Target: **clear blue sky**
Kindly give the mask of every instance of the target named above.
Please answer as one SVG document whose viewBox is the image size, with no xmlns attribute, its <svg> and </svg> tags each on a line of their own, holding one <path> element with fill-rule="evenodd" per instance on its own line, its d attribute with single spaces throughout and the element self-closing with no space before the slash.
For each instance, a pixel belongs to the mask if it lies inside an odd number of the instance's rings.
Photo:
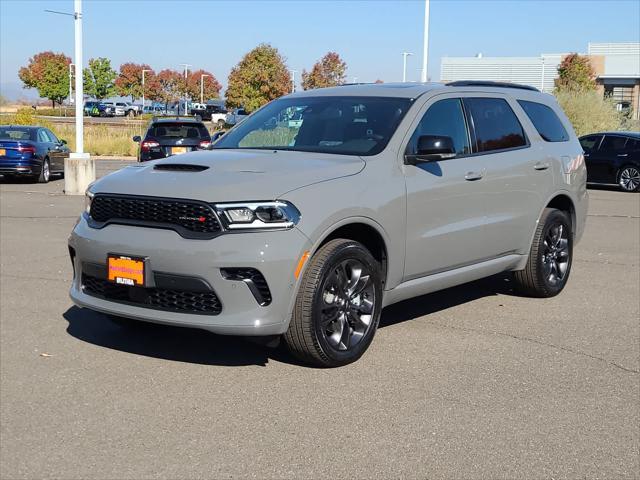
<svg viewBox="0 0 640 480">
<path fill-rule="evenodd" d="M 101 56 L 110 58 L 115 68 L 125 61 L 146 62 L 157 71 L 164 68 L 180 69 L 179 63 L 189 63 L 213 72 L 224 86 L 230 70 L 246 52 L 261 42 L 271 43 L 286 57 L 289 68 L 296 70 L 309 69 L 326 51 L 335 50 L 347 61 L 349 81 L 355 76 L 360 81 L 400 81 L 402 73 L 402 51 L 415 52 L 408 62 L 408 80 L 418 79 L 422 48 L 423 0 L 255 1 L 84 0 L 84 59 Z M 636 0 L 601 0 L 597 1 L 533 0 L 431 0 L 431 20 L 429 77 L 438 81 L 441 56 L 472 56 L 481 51 L 485 56 L 535 56 L 541 53 L 586 52 L 588 42 L 609 42 L 640 41 L 640 2 Z M 5 96 L 12 98 L 22 94 L 16 71 L 36 52 L 51 50 L 73 56 L 73 23 L 72 18 L 44 13 L 45 9 L 73 12 L 73 1 L 0 0 L 0 88 Z"/>
</svg>

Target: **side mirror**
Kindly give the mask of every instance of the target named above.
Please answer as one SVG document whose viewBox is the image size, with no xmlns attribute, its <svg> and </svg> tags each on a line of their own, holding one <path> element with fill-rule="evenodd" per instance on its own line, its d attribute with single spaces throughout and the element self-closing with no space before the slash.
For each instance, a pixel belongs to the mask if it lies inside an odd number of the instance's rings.
<svg viewBox="0 0 640 480">
<path fill-rule="evenodd" d="M 220 138 L 227 132 L 223 130 L 215 132 L 211 136 L 211 142 L 212 144 L 218 140 Z"/>
<path fill-rule="evenodd" d="M 139 136 L 133 136 L 132 139 L 134 142 L 139 143 L 141 141 L 141 137 Z"/>
<path fill-rule="evenodd" d="M 64 139 L 60 139 L 60 143 L 63 145 L 67 145 L 67 141 Z"/>
<path fill-rule="evenodd" d="M 406 164 L 414 164 L 420 162 L 436 161 L 454 158 L 456 155 L 455 148 L 451 137 L 435 135 L 423 135 L 418 138 L 417 147 L 417 152 L 414 154 L 405 155 Z"/>
</svg>

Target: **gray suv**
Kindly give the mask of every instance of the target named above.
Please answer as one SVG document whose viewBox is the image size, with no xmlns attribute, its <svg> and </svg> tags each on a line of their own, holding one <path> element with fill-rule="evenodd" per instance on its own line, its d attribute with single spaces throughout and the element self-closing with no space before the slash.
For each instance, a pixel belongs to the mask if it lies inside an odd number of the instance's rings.
<svg viewBox="0 0 640 480">
<path fill-rule="evenodd" d="M 264 337 L 270 341 L 282 338 L 291 351 L 303 361 L 320 366 L 340 366 L 357 360 L 372 342 L 383 306 L 505 271 L 513 272 L 515 283 L 526 296 L 550 297 L 560 293 L 569 278 L 573 247 L 583 234 L 588 200 L 583 152 L 570 124 L 552 96 L 522 86 L 484 82 L 457 82 L 449 84 L 402 84 L 352 85 L 295 93 L 267 104 L 218 140 L 211 151 L 199 151 L 124 168 L 95 182 L 87 191 L 86 208 L 68 240 L 74 273 L 70 296 L 77 305 L 108 314 L 120 324 L 144 321 L 199 328 L 222 334 Z"/>
</svg>

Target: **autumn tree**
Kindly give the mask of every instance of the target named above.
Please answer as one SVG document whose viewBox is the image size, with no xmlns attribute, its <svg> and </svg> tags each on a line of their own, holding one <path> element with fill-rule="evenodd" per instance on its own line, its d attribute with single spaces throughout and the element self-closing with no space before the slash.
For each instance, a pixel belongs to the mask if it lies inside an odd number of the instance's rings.
<svg viewBox="0 0 640 480">
<path fill-rule="evenodd" d="M 119 69 L 119 73 L 114 83 L 117 94 L 124 97 L 129 96 L 133 102 L 137 98 L 141 98 L 143 95 L 142 74 L 143 70 L 147 70 L 145 73 L 145 97 L 148 97 L 146 90 L 149 86 L 149 81 L 155 74 L 149 65 L 145 64 L 137 64 L 129 62 L 121 65 Z"/>
<path fill-rule="evenodd" d="M 291 92 L 290 74 L 283 58 L 277 49 L 268 44 L 261 44 L 245 55 L 242 59 L 232 70 L 228 79 L 228 87 L 226 91 L 226 103 L 229 108 L 243 107 L 249 112 L 256 110 L 270 101 Z"/>
<path fill-rule="evenodd" d="M 197 99 L 200 100 L 201 86 L 201 82 L 202 80 L 203 94 L 204 99 L 208 99 L 219 98 L 222 86 L 221 85 L 213 74 L 204 70 L 197 70 L 188 74 L 186 82 L 184 85 L 184 94 L 193 100 Z M 201 75 L 207 75 L 204 77 Z"/>
<path fill-rule="evenodd" d="M 583 91 L 594 90 L 596 86 L 595 79 L 596 77 L 588 57 L 573 53 L 564 58 L 558 67 L 558 77 L 555 81 L 555 86 L 556 92 L 567 91 Z"/>
<path fill-rule="evenodd" d="M 117 74 L 111 67 L 110 59 L 102 57 L 89 60 L 88 67 L 83 70 L 83 86 L 85 93 L 99 100 L 112 96 L 115 92 L 114 82 L 116 78 Z"/>
<path fill-rule="evenodd" d="M 315 63 L 310 72 L 303 70 L 302 75 L 302 86 L 304 90 L 337 86 L 345 83 L 347 65 L 336 52 L 329 52 Z"/>
<path fill-rule="evenodd" d="M 49 51 L 39 53 L 30 58 L 27 66 L 21 68 L 18 75 L 24 84 L 25 88 L 36 88 L 40 97 L 50 99 L 54 108 L 57 101 L 60 105 L 69 93 L 69 66 L 71 59 L 62 53 L 56 53 Z"/>
<path fill-rule="evenodd" d="M 179 100 L 183 89 L 184 78 L 182 74 L 174 70 L 168 69 L 160 71 L 157 76 L 158 86 L 157 97 L 156 99 L 166 104 L 172 102 Z"/>
</svg>

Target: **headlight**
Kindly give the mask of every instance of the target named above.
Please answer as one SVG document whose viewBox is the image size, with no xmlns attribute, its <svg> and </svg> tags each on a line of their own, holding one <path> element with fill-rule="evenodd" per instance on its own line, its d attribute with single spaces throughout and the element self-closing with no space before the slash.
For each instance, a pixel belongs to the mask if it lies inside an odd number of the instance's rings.
<svg viewBox="0 0 640 480">
<path fill-rule="evenodd" d="M 291 228 L 298 223 L 300 216 L 300 212 L 290 203 L 283 201 L 267 201 L 265 202 L 255 202 L 220 204 L 215 204 L 215 209 L 225 225 L 229 230 L 244 229 L 274 229 Z"/>
<path fill-rule="evenodd" d="M 85 200 L 84 204 L 85 210 L 88 214 L 90 212 L 91 204 L 94 197 L 94 194 L 88 190 L 85 193 Z"/>
</svg>

